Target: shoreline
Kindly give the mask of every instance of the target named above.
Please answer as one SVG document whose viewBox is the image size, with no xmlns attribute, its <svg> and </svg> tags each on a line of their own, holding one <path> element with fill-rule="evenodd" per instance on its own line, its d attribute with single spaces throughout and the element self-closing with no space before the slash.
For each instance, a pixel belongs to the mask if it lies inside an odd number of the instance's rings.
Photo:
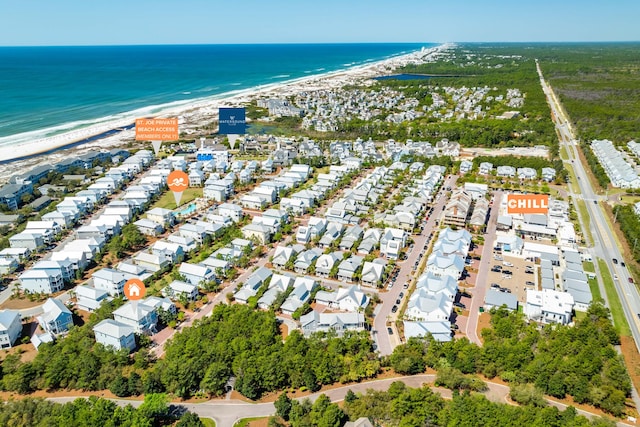
<svg viewBox="0 0 640 427">
<path fill-rule="evenodd" d="M 302 91 L 331 89 L 382 75 L 410 62 L 430 55 L 450 46 L 445 43 L 436 46 L 346 68 L 319 74 L 304 76 L 281 82 L 274 82 L 206 97 L 166 104 L 162 107 L 158 106 L 150 106 L 118 115 L 119 117 L 100 123 L 104 118 L 95 120 L 96 124 L 61 134 L 15 145 L 0 146 L 0 181 L 5 179 L 9 168 L 13 173 L 17 169 L 32 167 L 38 162 L 30 162 L 46 155 L 48 161 L 55 160 L 64 151 L 70 149 L 92 149 L 114 147 L 129 142 L 135 138 L 134 128 L 124 130 L 110 136 L 102 137 L 118 129 L 129 127 L 137 118 L 145 115 L 142 111 L 160 110 L 152 116 L 159 117 L 175 116 L 180 118 L 180 133 L 185 134 L 188 139 L 201 126 L 217 119 L 219 107 L 240 106 L 261 97 L 286 97 Z"/>
</svg>

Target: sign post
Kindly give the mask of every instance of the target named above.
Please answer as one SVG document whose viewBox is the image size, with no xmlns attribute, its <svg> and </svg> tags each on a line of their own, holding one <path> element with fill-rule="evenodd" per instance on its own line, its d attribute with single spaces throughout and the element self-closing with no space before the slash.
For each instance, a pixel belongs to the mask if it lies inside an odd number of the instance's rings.
<svg viewBox="0 0 640 427">
<path fill-rule="evenodd" d="M 234 149 L 236 142 L 240 135 L 244 135 L 246 132 L 246 108 L 219 108 L 219 134 L 227 135 L 231 149 Z"/>
<path fill-rule="evenodd" d="M 135 125 L 136 135 L 136 140 L 142 140 L 151 141 L 156 157 L 158 154 L 162 141 L 174 141 L 179 139 L 178 124 L 178 118 L 156 119 L 150 119 L 142 118 L 140 119 L 136 119 Z"/>
</svg>

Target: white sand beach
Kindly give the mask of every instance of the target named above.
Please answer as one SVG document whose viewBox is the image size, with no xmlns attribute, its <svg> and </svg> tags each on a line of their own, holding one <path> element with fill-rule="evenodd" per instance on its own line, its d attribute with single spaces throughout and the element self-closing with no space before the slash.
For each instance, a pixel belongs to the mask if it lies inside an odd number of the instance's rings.
<svg viewBox="0 0 640 427">
<path fill-rule="evenodd" d="M 210 97 L 169 104 L 154 116 L 159 117 L 180 117 L 180 133 L 192 134 L 196 132 L 196 128 L 216 120 L 219 107 L 241 106 L 258 98 L 282 98 L 304 91 L 335 89 L 346 85 L 359 83 L 367 79 L 390 73 L 397 68 L 412 62 L 421 61 L 449 46 L 447 44 L 343 70 L 300 78 L 284 82 L 260 86 Z M 101 120 L 82 128 L 50 137 L 35 139 L 23 142 L 19 140 L 13 142 L 7 137 L 0 147 L 0 160 L 6 160 L 44 153 L 105 132 L 132 124 L 135 119 L 144 115 L 144 109 L 120 115 L 117 119 L 110 121 Z M 47 162 L 54 162 L 69 156 L 71 152 L 76 153 L 93 149 L 109 149 L 133 140 L 136 132 L 132 129 L 123 131 L 114 135 L 67 149 L 61 149 L 45 156 L 38 156 L 0 165 L 0 181 L 4 181 L 18 170 L 22 170 Z"/>
</svg>

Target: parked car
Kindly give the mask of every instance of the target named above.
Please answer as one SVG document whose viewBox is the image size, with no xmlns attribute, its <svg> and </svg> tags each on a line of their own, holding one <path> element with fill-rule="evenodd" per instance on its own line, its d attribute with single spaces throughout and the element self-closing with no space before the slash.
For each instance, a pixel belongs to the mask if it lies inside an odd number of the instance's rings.
<svg viewBox="0 0 640 427">
<path fill-rule="evenodd" d="M 491 288 L 496 288 L 494 289 L 500 288 L 500 285 L 496 283 L 492 283 L 491 286 Z"/>
<path fill-rule="evenodd" d="M 531 281 L 526 281 L 525 284 L 527 286 L 535 286 L 535 283 Z"/>
<path fill-rule="evenodd" d="M 401 304 L 401 299 L 397 299 L 396 302 L 396 304 Z"/>
<path fill-rule="evenodd" d="M 514 266 L 511 262 L 505 261 L 503 261 L 503 266 L 509 267 L 513 267 Z"/>
<path fill-rule="evenodd" d="M 389 335 L 393 335 L 393 329 L 390 327 L 388 327 L 387 330 Z"/>
<path fill-rule="evenodd" d="M 466 308 L 465 304 L 464 304 L 460 302 L 454 302 L 453 304 L 454 306 L 459 308 L 464 309 Z"/>
<path fill-rule="evenodd" d="M 398 309 L 398 306 L 396 305 L 395 304 L 392 308 L 392 313 L 396 313 Z"/>
<path fill-rule="evenodd" d="M 401 292 L 400 291 L 399 298 L 401 298 L 405 295 L 403 294 L 405 293 Z"/>
</svg>

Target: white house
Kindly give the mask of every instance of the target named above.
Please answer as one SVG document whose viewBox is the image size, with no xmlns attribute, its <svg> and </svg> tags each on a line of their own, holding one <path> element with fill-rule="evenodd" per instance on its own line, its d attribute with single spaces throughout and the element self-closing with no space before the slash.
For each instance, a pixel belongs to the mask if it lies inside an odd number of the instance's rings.
<svg viewBox="0 0 640 427">
<path fill-rule="evenodd" d="M 22 332 L 22 326 L 20 312 L 13 310 L 0 310 L 0 349 L 6 349 L 11 348 Z"/>
<path fill-rule="evenodd" d="M 458 280 L 464 269 L 464 260 L 461 256 L 456 254 L 444 255 L 440 252 L 434 252 L 428 257 L 426 271 L 431 273 L 436 276 L 448 275 L 452 277 L 456 280 Z"/>
<path fill-rule="evenodd" d="M 128 278 L 120 271 L 108 268 L 103 268 L 92 273 L 93 285 L 96 290 L 101 290 L 106 292 L 111 296 L 118 296 L 123 295 L 124 286 Z"/>
<path fill-rule="evenodd" d="M 148 219 L 162 225 L 164 227 L 168 227 L 174 225 L 175 219 L 173 211 L 168 209 L 162 208 L 154 208 L 146 212 L 146 215 Z"/>
<path fill-rule="evenodd" d="M 412 337 L 425 337 L 430 334 L 437 342 L 448 342 L 452 340 L 451 322 L 447 320 L 447 321 L 422 322 L 408 321 L 404 321 L 404 335 L 407 340 Z"/>
<path fill-rule="evenodd" d="M 188 301 L 193 301 L 197 298 L 198 294 L 198 286 L 185 282 L 177 280 L 173 280 L 168 286 L 167 289 L 163 290 L 163 295 L 170 297 L 174 299 L 180 299 L 183 294 L 186 297 Z"/>
<path fill-rule="evenodd" d="M 381 282 L 384 269 L 385 265 L 383 260 L 374 260 L 374 262 L 364 262 L 361 275 L 361 284 L 368 286 L 375 287 Z"/>
<path fill-rule="evenodd" d="M 566 292 L 561 292 L 553 290 L 545 289 L 541 291 L 526 289 L 526 304 L 524 308 L 524 313 L 530 319 L 542 323 L 554 323 L 567 324 L 571 322 L 573 307 L 574 309 L 574 299 L 572 295 Z"/>
<path fill-rule="evenodd" d="M 207 266 L 203 265 L 199 265 L 183 262 L 180 266 L 179 273 L 185 277 L 185 281 L 193 285 L 200 286 L 208 282 L 215 280 L 215 272 Z"/>
<path fill-rule="evenodd" d="M 134 329 L 129 325 L 110 319 L 106 319 L 95 325 L 93 329 L 96 341 L 106 347 L 111 347 L 116 350 L 127 349 L 132 352 L 136 347 Z"/>
<path fill-rule="evenodd" d="M 350 286 L 345 288 L 340 288 L 335 292 L 318 291 L 316 295 L 316 302 L 327 306 L 333 309 L 337 309 L 345 311 L 357 311 L 364 310 L 370 302 L 370 298 L 356 286 Z"/>
<path fill-rule="evenodd" d="M 19 276 L 20 283 L 20 287 L 23 291 L 27 291 L 33 293 L 42 293 L 51 294 L 62 290 L 64 286 L 64 281 L 61 272 L 53 270 L 37 270 L 31 269 L 26 271 Z"/>
<path fill-rule="evenodd" d="M 426 321 L 448 321 L 452 311 L 453 305 L 453 301 L 443 294 L 430 294 L 423 288 L 418 288 L 412 295 L 409 301 L 405 315 L 409 320 Z"/>
<path fill-rule="evenodd" d="M 311 298 L 311 293 L 318 287 L 318 282 L 312 278 L 306 277 L 297 277 L 293 285 L 293 290 L 282 305 L 280 310 L 285 314 L 292 314 Z"/>
<path fill-rule="evenodd" d="M 129 301 L 113 312 L 114 320 L 132 327 L 136 333 L 143 334 L 149 334 L 155 332 L 157 321 L 157 314 L 154 308 L 148 306 L 141 302 L 133 302 Z"/>
<path fill-rule="evenodd" d="M 104 290 L 89 286 L 76 286 L 75 291 L 77 300 L 76 305 L 77 308 L 85 311 L 92 312 L 99 308 L 103 301 L 107 299 L 109 294 Z"/>
</svg>

